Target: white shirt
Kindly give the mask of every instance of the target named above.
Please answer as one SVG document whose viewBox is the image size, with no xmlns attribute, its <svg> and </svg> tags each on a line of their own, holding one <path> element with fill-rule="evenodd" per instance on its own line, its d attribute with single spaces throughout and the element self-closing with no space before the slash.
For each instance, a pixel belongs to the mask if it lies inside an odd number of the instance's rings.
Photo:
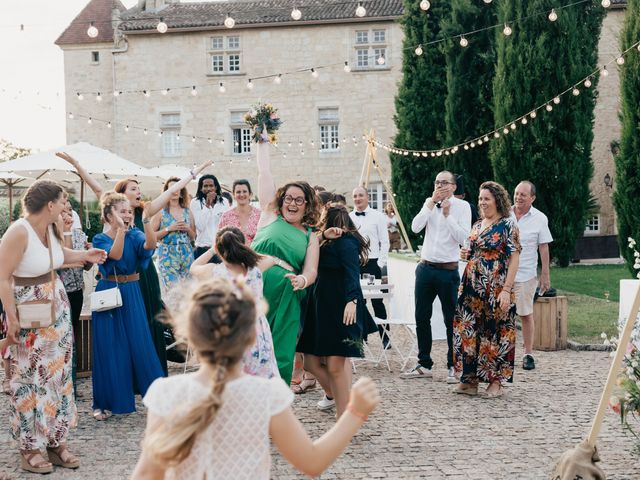
<svg viewBox="0 0 640 480">
<path fill-rule="evenodd" d="M 518 226 L 520 235 L 520 241 L 522 249 L 520 253 L 518 271 L 515 278 L 515 282 L 525 282 L 537 277 L 538 253 L 538 245 L 550 243 L 554 240 L 548 227 L 548 220 L 545 214 L 531 206 L 529 211 L 518 220 L 512 207 L 511 217 Z"/>
<path fill-rule="evenodd" d="M 293 393 L 281 378 L 267 379 L 248 375 L 244 375 L 227 383 L 222 396 L 222 404 L 214 419 L 197 437 L 189 455 L 178 467 L 167 469 L 165 479 L 214 480 L 218 479 L 253 480 L 269 480 L 271 460 L 269 432 L 270 419 L 290 406 L 293 400 Z M 210 389 L 195 378 L 194 373 L 157 379 L 149 388 L 143 400 L 144 404 L 153 414 L 170 420 L 186 413 L 191 405 L 199 403 L 209 395 Z"/>
<path fill-rule="evenodd" d="M 210 247 L 214 245 L 220 219 L 223 213 L 230 209 L 227 200 L 223 198 L 222 202 L 216 201 L 213 207 L 206 207 L 206 201 L 201 201 L 194 197 L 190 203 L 190 207 L 194 217 L 196 229 L 196 236 L 195 243 L 196 247 Z"/>
<path fill-rule="evenodd" d="M 387 216 L 384 214 L 368 207 L 362 212 L 366 215 L 356 215 L 357 210 L 352 211 L 349 215 L 362 236 L 369 239 L 370 244 L 369 253 L 369 260 L 376 260 L 381 269 L 388 261 L 388 255 L 390 244 L 387 226 Z"/>
<path fill-rule="evenodd" d="M 72 209 L 71 213 L 73 221 L 72 227 L 72 231 L 73 229 L 77 229 L 82 230 L 82 226 L 80 218 L 78 214 L 73 210 Z"/>
<path fill-rule="evenodd" d="M 415 233 L 419 233 L 425 228 L 424 240 L 421 252 L 421 259 L 436 263 L 444 263 L 457 262 L 459 258 L 459 247 L 469 236 L 471 228 L 471 211 L 469 203 L 452 196 L 449 200 L 450 204 L 450 209 L 448 217 L 444 216 L 442 208 L 438 208 L 434 205 L 432 209 L 428 208 L 429 197 L 425 202 L 421 210 L 412 221 L 411 229 Z"/>
</svg>

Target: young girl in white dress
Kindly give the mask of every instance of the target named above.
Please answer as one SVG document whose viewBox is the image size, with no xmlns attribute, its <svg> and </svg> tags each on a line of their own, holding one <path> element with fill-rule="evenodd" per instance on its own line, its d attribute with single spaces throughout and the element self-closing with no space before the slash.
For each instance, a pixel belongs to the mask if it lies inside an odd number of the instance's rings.
<svg viewBox="0 0 640 480">
<path fill-rule="evenodd" d="M 351 390 L 351 398 L 347 411 L 329 431 L 318 440 L 312 442 L 291 409 L 293 394 L 280 377 L 269 379 L 243 374 L 241 361 L 245 351 L 255 340 L 256 303 L 250 289 L 240 279 L 233 282 L 218 278 L 197 285 L 184 314 L 176 322 L 176 331 L 187 339 L 202 363 L 197 372 L 155 380 L 143 400 L 148 409 L 147 426 L 142 453 L 133 475 L 137 479 L 229 479 L 268 480 L 270 476 L 270 436 L 284 457 L 295 467 L 309 476 L 316 477 L 333 463 L 380 401 L 378 389 L 370 379 L 360 379 Z"/>
</svg>

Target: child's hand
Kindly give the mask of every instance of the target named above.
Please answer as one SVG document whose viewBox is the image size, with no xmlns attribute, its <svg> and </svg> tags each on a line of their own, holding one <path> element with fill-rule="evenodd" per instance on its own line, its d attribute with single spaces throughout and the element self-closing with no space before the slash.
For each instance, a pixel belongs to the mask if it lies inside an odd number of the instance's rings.
<svg viewBox="0 0 640 480">
<path fill-rule="evenodd" d="M 361 377 L 352 387 L 350 394 L 350 403 L 356 411 L 367 416 L 369 414 L 377 407 L 381 400 L 378 388 L 373 380 L 367 377 Z"/>
</svg>

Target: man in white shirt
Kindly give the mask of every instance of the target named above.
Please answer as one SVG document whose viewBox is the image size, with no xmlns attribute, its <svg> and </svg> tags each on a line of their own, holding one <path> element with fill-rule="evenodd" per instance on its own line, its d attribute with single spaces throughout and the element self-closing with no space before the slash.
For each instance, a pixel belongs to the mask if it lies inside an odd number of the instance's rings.
<svg viewBox="0 0 640 480">
<path fill-rule="evenodd" d="M 217 178 L 213 175 L 202 175 L 199 180 L 196 196 L 191 200 L 190 207 L 194 217 L 196 230 L 196 236 L 195 243 L 196 249 L 194 253 L 196 259 L 214 245 L 220 219 L 223 213 L 230 209 L 227 201 L 221 194 L 221 188 Z M 215 263 L 221 263 L 216 254 L 212 260 Z"/>
<path fill-rule="evenodd" d="M 425 229 L 423 246 L 421 252 L 421 260 L 416 269 L 415 296 L 415 309 L 416 331 L 419 351 L 417 366 L 401 374 L 401 378 L 431 378 L 433 362 L 431 356 L 432 340 L 431 321 L 433 302 L 437 296 L 441 303 L 446 330 L 448 347 L 447 360 L 448 373 L 447 383 L 457 383 L 453 366 L 453 323 L 460 279 L 458 264 L 460 247 L 469 236 L 471 227 L 471 210 L 468 203 L 453 196 L 456 186 L 456 178 L 451 172 L 443 171 L 436 176 L 434 192 L 431 197 L 427 198 L 421 210 L 412 221 L 412 231 L 418 233 Z"/>
<path fill-rule="evenodd" d="M 390 242 L 387 227 L 386 215 L 369 207 L 369 199 L 367 190 L 362 187 L 356 187 L 352 192 L 355 209 L 349 215 L 362 236 L 370 241 L 368 263 L 360 268 L 360 272 L 374 275 L 376 279 L 382 279 L 382 269 L 387 265 Z M 387 319 L 387 313 L 382 299 L 373 299 L 372 304 L 375 317 L 382 319 Z M 379 325 L 379 330 L 385 349 L 389 344 L 389 337 L 385 334 L 385 330 Z"/>
<path fill-rule="evenodd" d="M 550 288 L 549 245 L 553 240 L 549 229 L 547 216 L 532 206 L 536 196 L 536 189 L 534 184 L 528 181 L 522 181 L 517 186 L 514 192 L 514 205 L 512 209 L 512 217 L 517 223 L 520 233 L 521 251 L 518 271 L 515 279 L 514 290 L 516 301 L 516 311 L 522 322 L 522 330 L 524 345 L 523 369 L 532 370 L 536 367 L 533 355 L 533 340 L 535 328 L 533 312 L 533 306 L 535 293 L 538 286 L 537 270 L 539 250 L 541 261 L 541 273 L 539 285 L 539 295 L 543 294 Z"/>
</svg>

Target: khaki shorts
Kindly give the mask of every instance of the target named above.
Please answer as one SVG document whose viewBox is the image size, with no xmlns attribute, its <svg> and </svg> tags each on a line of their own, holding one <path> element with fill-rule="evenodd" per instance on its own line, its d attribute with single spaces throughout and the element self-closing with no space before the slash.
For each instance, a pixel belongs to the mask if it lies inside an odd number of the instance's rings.
<svg viewBox="0 0 640 480">
<path fill-rule="evenodd" d="M 533 314 L 533 303 L 536 289 L 538 285 L 538 281 L 536 277 L 524 282 L 516 282 L 514 285 L 514 290 L 516 302 L 516 311 L 519 316 L 525 316 Z"/>
</svg>

